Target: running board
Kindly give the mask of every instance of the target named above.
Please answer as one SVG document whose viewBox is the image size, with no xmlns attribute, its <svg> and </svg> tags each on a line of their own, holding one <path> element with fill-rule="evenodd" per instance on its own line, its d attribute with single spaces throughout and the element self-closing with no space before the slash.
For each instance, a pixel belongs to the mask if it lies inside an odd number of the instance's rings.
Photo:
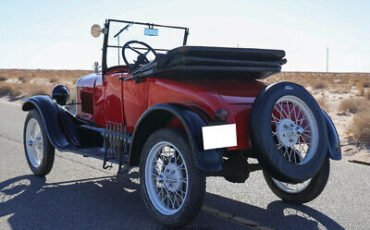
<svg viewBox="0 0 370 230">
<path fill-rule="evenodd" d="M 82 155 L 85 157 L 89 157 L 101 160 L 104 160 L 105 154 L 104 148 L 84 148 L 80 149 L 66 149 L 65 151 L 71 152 L 77 154 Z M 109 162 L 119 164 L 118 159 L 114 158 L 108 158 L 107 161 Z M 126 154 L 124 155 L 123 156 L 123 163 L 125 163 L 125 165 L 128 161 L 128 155 Z"/>
</svg>

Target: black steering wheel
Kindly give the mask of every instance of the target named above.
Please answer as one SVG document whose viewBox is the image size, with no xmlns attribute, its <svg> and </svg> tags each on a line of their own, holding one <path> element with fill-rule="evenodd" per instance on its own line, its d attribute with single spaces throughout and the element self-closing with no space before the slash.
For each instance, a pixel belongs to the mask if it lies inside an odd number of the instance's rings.
<svg viewBox="0 0 370 230">
<path fill-rule="evenodd" d="M 125 63 L 129 68 L 132 71 L 136 69 L 138 67 L 143 64 L 147 64 L 150 62 L 148 58 L 148 54 L 153 53 L 155 57 L 156 56 L 156 52 L 155 51 L 152 47 L 145 43 L 140 41 L 132 40 L 133 41 L 129 41 L 123 46 L 122 51 L 122 56 Z M 130 64 L 127 59 L 125 50 L 129 49 L 133 51 L 138 55 L 136 61 L 134 59 L 134 64 Z M 143 51 L 145 52 L 140 52 L 139 50 Z M 132 45 L 136 45 L 137 46 L 132 46 Z"/>
</svg>

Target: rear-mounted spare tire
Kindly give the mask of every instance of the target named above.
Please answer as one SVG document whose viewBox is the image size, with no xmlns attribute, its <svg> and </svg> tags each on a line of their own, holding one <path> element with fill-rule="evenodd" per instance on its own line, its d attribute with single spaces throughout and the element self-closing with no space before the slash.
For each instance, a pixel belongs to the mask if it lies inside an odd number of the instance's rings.
<svg viewBox="0 0 370 230">
<path fill-rule="evenodd" d="M 322 117 L 320 107 L 310 93 L 305 90 L 302 86 L 289 82 L 281 82 L 269 86 L 258 95 L 254 104 L 251 116 L 251 140 L 253 148 L 256 153 L 258 161 L 267 172 L 277 180 L 293 183 L 303 182 L 315 176 L 324 163 L 327 152 L 327 132 L 324 119 Z"/>
</svg>

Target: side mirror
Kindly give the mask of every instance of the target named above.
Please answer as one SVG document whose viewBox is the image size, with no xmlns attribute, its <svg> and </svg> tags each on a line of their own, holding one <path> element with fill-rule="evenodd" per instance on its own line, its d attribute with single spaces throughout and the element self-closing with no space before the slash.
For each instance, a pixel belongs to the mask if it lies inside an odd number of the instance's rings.
<svg viewBox="0 0 370 230">
<path fill-rule="evenodd" d="M 91 27 L 91 35 L 96 38 L 97 37 L 99 37 L 102 32 L 102 30 L 100 26 L 101 25 L 95 24 Z"/>
<path fill-rule="evenodd" d="M 151 36 L 158 36 L 158 29 L 150 28 L 144 28 L 144 35 Z"/>
</svg>

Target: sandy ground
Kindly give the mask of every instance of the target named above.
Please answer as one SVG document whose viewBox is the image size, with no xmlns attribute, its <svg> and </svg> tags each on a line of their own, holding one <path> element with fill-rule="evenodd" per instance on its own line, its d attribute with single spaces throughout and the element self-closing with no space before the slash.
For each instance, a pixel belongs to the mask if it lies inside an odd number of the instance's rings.
<svg viewBox="0 0 370 230">
<path fill-rule="evenodd" d="M 359 162 L 370 164 L 370 148 L 356 143 L 348 135 L 347 130 L 350 125 L 352 119 L 354 115 L 350 113 L 339 113 L 337 109 L 341 101 L 349 98 L 353 99 L 355 98 L 359 98 L 357 89 L 352 89 L 347 93 L 338 93 L 333 90 L 314 90 L 308 87 L 308 89 L 316 99 L 325 98 L 327 105 L 327 112 L 332 119 L 334 123 L 339 134 L 342 148 L 342 154 L 343 158 L 350 161 Z"/>
</svg>

